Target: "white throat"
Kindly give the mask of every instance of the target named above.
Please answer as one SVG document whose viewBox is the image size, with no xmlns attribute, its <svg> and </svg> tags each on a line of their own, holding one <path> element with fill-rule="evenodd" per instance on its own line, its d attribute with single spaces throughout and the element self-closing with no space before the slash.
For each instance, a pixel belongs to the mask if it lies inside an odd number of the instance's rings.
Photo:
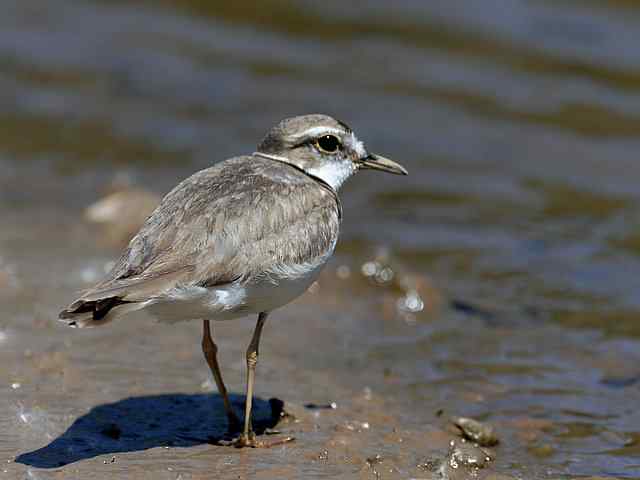
<svg viewBox="0 0 640 480">
<path fill-rule="evenodd" d="M 355 173 L 355 165 L 349 160 L 338 162 L 331 162 L 318 167 L 308 169 L 307 172 L 311 175 L 319 178 L 331 186 L 336 192 L 348 178 Z"/>
<path fill-rule="evenodd" d="M 356 167 L 350 160 L 345 160 L 340 162 L 333 162 L 327 163 L 319 167 L 311 168 L 306 171 L 308 174 L 318 178 L 325 182 L 337 191 L 348 178 L 355 173 Z M 278 161 L 292 165 L 286 158 L 276 155 L 259 152 L 254 152 L 253 155 Z"/>
</svg>

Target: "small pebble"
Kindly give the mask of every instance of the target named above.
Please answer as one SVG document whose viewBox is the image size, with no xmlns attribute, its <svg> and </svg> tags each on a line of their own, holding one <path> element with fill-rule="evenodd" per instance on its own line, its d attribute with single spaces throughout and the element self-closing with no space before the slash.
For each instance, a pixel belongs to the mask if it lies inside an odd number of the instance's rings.
<svg viewBox="0 0 640 480">
<path fill-rule="evenodd" d="M 126 244 L 142 225 L 146 219 L 160 202 L 160 197 L 155 194 L 141 189 L 127 188 L 110 194 L 85 209 L 85 218 L 88 222 L 104 226 L 102 238 L 108 243 L 115 245 Z"/>
<path fill-rule="evenodd" d="M 470 418 L 462 417 L 453 417 L 451 420 L 454 425 L 458 427 L 464 437 L 476 443 L 481 446 L 492 446 L 498 444 L 499 440 L 493 426 Z"/>
<path fill-rule="evenodd" d="M 459 442 L 454 444 L 454 445 L 449 456 L 449 465 L 453 468 L 457 468 L 461 466 L 480 468 L 484 468 L 491 459 L 483 450 L 470 443 L 463 442 Z"/>
</svg>

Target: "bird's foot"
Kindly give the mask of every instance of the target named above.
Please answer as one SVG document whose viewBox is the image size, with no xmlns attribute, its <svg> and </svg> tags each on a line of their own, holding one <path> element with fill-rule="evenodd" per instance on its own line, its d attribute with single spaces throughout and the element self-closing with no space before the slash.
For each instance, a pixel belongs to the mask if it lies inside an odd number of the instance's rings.
<svg viewBox="0 0 640 480">
<path fill-rule="evenodd" d="M 291 436 L 285 436 L 266 440 L 258 439 L 253 431 L 248 434 L 241 433 L 238 437 L 231 439 L 224 439 L 218 440 L 217 444 L 223 446 L 231 446 L 237 448 L 270 448 L 292 442 L 295 438 Z"/>
</svg>

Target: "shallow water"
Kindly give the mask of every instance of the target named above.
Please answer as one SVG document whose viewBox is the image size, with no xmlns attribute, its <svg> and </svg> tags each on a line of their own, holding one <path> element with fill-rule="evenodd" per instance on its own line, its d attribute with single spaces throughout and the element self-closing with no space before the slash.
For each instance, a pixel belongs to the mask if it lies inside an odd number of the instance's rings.
<svg viewBox="0 0 640 480">
<path fill-rule="evenodd" d="M 414 1 L 322 2 L 267 0 L 258 7 L 194 1 L 137 2 L 0 1 L 0 389 L 0 467 L 9 478 L 108 478 L 126 473 L 135 478 L 246 478 L 340 477 L 345 478 L 488 478 L 492 473 L 530 479 L 605 476 L 640 478 L 640 253 L 640 55 L 640 7 L 631 1 Z M 234 154 L 251 152 L 268 127 L 281 118 L 305 112 L 327 112 L 349 123 L 372 150 L 399 160 L 412 174 L 404 178 L 362 173 L 341 191 L 345 221 L 337 254 L 312 292 L 269 317 L 256 385 L 261 415 L 269 417 L 268 398 L 281 398 L 291 416 L 277 427 L 297 437 L 295 443 L 265 451 L 238 451 L 206 443 L 222 429 L 219 400 L 202 395 L 215 389 L 199 349 L 199 324 L 160 328 L 142 316 L 91 331 L 66 330 L 55 322 L 56 313 L 80 290 L 96 280 L 119 251 L 108 234 L 83 220 L 84 209 L 123 179 L 159 195 L 190 173 Z M 457 435 L 448 422 L 453 415 L 471 416 L 495 425 L 501 440 L 485 469 L 437 469 Z M 243 354 L 253 319 L 214 325 L 226 380 L 240 405 L 244 374 Z M 338 408 L 305 408 L 335 402 Z"/>
</svg>

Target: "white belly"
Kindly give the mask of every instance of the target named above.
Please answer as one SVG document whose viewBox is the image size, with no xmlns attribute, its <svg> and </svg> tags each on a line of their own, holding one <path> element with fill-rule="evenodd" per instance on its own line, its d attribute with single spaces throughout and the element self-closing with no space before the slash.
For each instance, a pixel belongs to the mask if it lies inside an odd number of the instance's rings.
<svg viewBox="0 0 640 480">
<path fill-rule="evenodd" d="M 269 312 L 285 305 L 304 293 L 317 278 L 321 270 L 333 251 L 326 255 L 306 264 L 275 268 L 258 281 L 250 283 L 234 283 L 219 287 L 179 286 L 148 302 L 144 309 L 161 322 L 173 323 L 185 320 L 207 319 L 212 320 L 228 320 L 262 312 Z"/>
</svg>

